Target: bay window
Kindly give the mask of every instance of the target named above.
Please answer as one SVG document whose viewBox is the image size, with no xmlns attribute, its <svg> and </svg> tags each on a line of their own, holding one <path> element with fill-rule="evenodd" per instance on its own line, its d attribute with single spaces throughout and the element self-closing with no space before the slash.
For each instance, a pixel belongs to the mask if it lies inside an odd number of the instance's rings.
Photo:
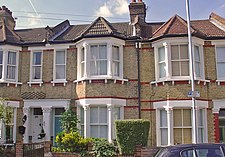
<svg viewBox="0 0 225 157">
<path fill-rule="evenodd" d="M 182 101 L 176 100 L 178 101 L 169 101 L 157 102 L 153 103 L 153 105 L 156 110 L 156 129 L 157 145 L 160 146 L 164 146 L 178 144 L 183 144 L 192 143 L 192 139 L 193 131 L 192 127 L 193 123 L 192 118 L 193 118 L 192 113 L 192 102 L 188 100 L 189 101 Z M 197 141 L 198 143 L 202 143 L 207 142 L 208 137 L 207 136 L 207 115 L 206 110 L 208 105 L 207 102 L 197 101 L 196 100 L 196 105 L 199 105 L 198 109 L 196 113 L 197 123 L 196 129 L 197 133 Z"/>
<path fill-rule="evenodd" d="M 189 57 L 188 44 L 185 42 L 180 43 L 178 42 L 165 42 L 161 43 L 152 44 L 155 49 L 155 62 L 156 72 L 155 70 L 156 81 L 160 81 L 179 80 L 189 80 L 190 78 L 190 62 Z M 197 44 L 193 44 L 194 64 L 194 75 L 195 79 L 200 79 L 204 80 L 204 76 L 203 55 L 203 47 Z"/>
<path fill-rule="evenodd" d="M 114 79 L 123 80 L 123 45 L 126 43 L 122 40 L 113 38 L 107 38 L 105 39 L 101 39 L 97 40 L 91 39 L 86 39 L 80 43 L 77 44 L 78 51 L 77 66 L 77 79 L 76 81 L 84 80 L 101 79 Z"/>
<path fill-rule="evenodd" d="M 105 138 L 111 141 L 116 138 L 114 121 L 117 120 L 123 119 L 124 115 L 124 107 L 126 102 L 123 100 L 107 98 L 103 99 L 91 99 L 77 100 L 76 102 L 78 106 L 77 108 L 78 118 L 80 119 L 79 128 L 80 132 L 84 137 Z"/>
</svg>

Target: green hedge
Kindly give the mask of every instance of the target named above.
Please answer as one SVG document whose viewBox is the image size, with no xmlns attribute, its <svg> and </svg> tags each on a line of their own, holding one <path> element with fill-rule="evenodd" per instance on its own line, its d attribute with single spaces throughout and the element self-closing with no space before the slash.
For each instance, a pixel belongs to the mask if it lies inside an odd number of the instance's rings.
<svg viewBox="0 0 225 157">
<path fill-rule="evenodd" d="M 146 120 L 143 120 L 139 119 L 137 120 L 119 120 L 115 121 L 116 127 L 116 133 L 117 143 L 119 148 L 120 154 L 126 154 L 126 155 L 130 154 L 134 154 L 136 144 L 137 145 L 147 146 L 148 137 L 149 133 L 150 122 Z"/>
</svg>

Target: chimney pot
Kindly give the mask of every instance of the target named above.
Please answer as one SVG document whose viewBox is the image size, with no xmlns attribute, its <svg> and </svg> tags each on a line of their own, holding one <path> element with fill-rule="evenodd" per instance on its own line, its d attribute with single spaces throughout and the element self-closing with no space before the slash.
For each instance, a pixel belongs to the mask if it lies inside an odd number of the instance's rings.
<svg viewBox="0 0 225 157">
<path fill-rule="evenodd" d="M 137 0 L 132 0 L 132 3 L 135 3 L 136 1 Z"/>
<path fill-rule="evenodd" d="M 142 0 L 139 0 L 139 2 L 142 2 Z"/>
</svg>

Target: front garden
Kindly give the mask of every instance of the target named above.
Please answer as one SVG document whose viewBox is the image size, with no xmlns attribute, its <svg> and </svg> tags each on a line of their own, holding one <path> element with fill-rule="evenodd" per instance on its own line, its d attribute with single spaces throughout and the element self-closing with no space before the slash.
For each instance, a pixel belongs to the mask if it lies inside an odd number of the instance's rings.
<svg viewBox="0 0 225 157">
<path fill-rule="evenodd" d="M 77 125 L 79 121 L 76 116 L 76 114 L 71 108 L 64 112 L 61 119 L 62 129 L 63 131 L 59 133 L 56 138 L 56 146 L 52 148 L 52 153 L 54 157 L 71 156 L 71 157 L 82 156 L 108 157 L 116 156 L 121 155 L 133 155 L 135 151 L 135 147 L 138 145 L 147 146 L 148 134 L 149 132 L 150 122 L 145 120 L 122 120 L 124 121 L 119 120 L 115 122 L 116 126 L 116 140 L 110 144 L 107 139 L 97 138 L 84 138 L 79 132 Z"/>
</svg>

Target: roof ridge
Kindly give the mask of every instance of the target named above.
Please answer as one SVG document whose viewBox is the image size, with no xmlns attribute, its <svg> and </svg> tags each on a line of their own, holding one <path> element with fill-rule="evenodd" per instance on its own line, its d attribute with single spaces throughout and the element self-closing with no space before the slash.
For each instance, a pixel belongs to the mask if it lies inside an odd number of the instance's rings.
<svg viewBox="0 0 225 157">
<path fill-rule="evenodd" d="M 183 18 L 178 15 L 176 16 L 179 20 L 179 21 L 187 27 L 187 21 L 183 19 Z M 197 31 L 191 26 L 190 25 L 191 31 L 193 33 Z"/>
<path fill-rule="evenodd" d="M 22 39 L 15 31 L 10 29 L 5 25 L 5 29 L 6 29 L 11 32 L 14 36 L 14 37 L 20 41 L 22 41 Z M 7 41 L 7 34 L 5 34 L 6 36 L 5 35 Z"/>
</svg>

